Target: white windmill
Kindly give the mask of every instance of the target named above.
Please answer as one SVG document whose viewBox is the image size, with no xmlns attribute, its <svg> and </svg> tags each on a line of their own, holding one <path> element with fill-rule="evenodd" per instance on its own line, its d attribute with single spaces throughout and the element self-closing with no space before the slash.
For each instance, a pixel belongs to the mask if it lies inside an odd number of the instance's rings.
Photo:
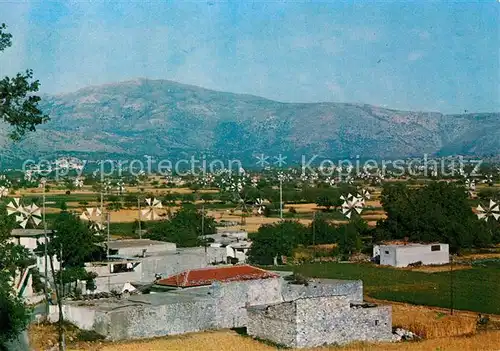
<svg viewBox="0 0 500 351">
<path fill-rule="evenodd" d="M 21 203 L 19 198 L 14 198 L 7 206 L 7 211 L 8 215 L 15 215 L 16 221 L 16 222 L 21 223 L 24 219 L 26 215 L 26 212 L 24 208 Z"/>
<path fill-rule="evenodd" d="M 334 177 L 328 177 L 324 180 L 326 181 L 324 182 L 331 186 L 333 186 L 337 183 L 336 182 Z"/>
<path fill-rule="evenodd" d="M 255 188 L 257 187 L 259 182 L 259 178 L 255 176 L 254 175 L 251 179 L 251 186 Z"/>
<path fill-rule="evenodd" d="M 0 198 L 8 196 L 9 192 L 9 188 L 8 188 L 4 186 L 0 186 Z"/>
<path fill-rule="evenodd" d="M 349 193 L 347 197 L 341 196 L 340 198 L 344 201 L 341 207 L 341 212 L 349 219 L 350 219 L 353 212 L 356 212 L 357 214 L 361 214 L 363 207 L 363 202 L 358 198 Z"/>
<path fill-rule="evenodd" d="M 260 215 L 262 215 L 264 212 L 266 206 L 264 204 L 264 200 L 260 198 L 257 198 L 255 204 L 255 205 L 257 209 L 257 213 Z"/>
<path fill-rule="evenodd" d="M 476 185 L 475 180 L 467 178 L 465 182 L 466 191 L 468 195 L 472 197 L 473 196 L 476 189 Z"/>
<path fill-rule="evenodd" d="M 19 198 L 14 198 L 7 206 L 7 211 L 8 215 L 15 215 L 16 221 L 22 228 L 26 228 L 28 223 L 32 223 L 35 227 L 39 225 L 42 221 L 41 217 L 42 217 L 41 211 L 39 207 L 33 203 L 27 206 L 23 206 Z"/>
<path fill-rule="evenodd" d="M 7 176 L 2 174 L 1 176 L 0 174 L 0 184 L 8 188 L 12 185 L 12 183 Z"/>
<path fill-rule="evenodd" d="M 103 223 L 103 215 L 101 209 L 97 208 L 86 208 L 85 210 L 80 216 L 81 219 L 89 222 L 91 227 L 94 231 L 99 232 L 105 229 L 105 225 Z"/>
<path fill-rule="evenodd" d="M 351 184 L 349 185 L 353 184 L 354 180 L 354 178 L 349 174 L 347 175 L 346 175 L 343 181 L 347 184 Z"/>
<path fill-rule="evenodd" d="M 117 182 L 116 187 L 117 190 L 119 194 L 123 194 L 125 190 L 125 186 L 124 182 L 120 180 L 120 181 Z"/>
<path fill-rule="evenodd" d="M 499 204 L 490 199 L 489 205 L 488 207 L 484 207 L 480 204 L 476 207 L 478 219 L 483 219 L 487 222 L 489 217 L 493 217 L 497 221 L 500 217 L 500 208 Z"/>
<path fill-rule="evenodd" d="M 33 175 L 33 171 L 29 170 L 28 169 L 25 173 L 24 178 L 26 181 L 31 182 Z"/>
<path fill-rule="evenodd" d="M 102 186 L 104 194 L 108 194 L 112 187 L 111 183 L 112 182 L 108 180 L 104 180 L 102 184 Z"/>
<path fill-rule="evenodd" d="M 141 216 L 148 220 L 156 220 L 160 218 L 161 217 L 157 214 L 158 210 L 163 208 L 161 201 L 155 198 L 146 198 L 145 200 L 147 205 L 146 208 L 142 209 L 141 212 Z"/>
<path fill-rule="evenodd" d="M 47 179 L 43 177 L 39 180 L 38 188 L 39 187 L 41 189 L 45 189 L 46 183 L 47 183 Z"/>
<path fill-rule="evenodd" d="M 77 177 L 78 178 L 75 178 L 73 183 L 76 188 L 82 188 L 83 186 L 83 180 L 81 178 Z"/>
<path fill-rule="evenodd" d="M 362 202 L 363 206 L 365 203 L 365 201 L 371 199 L 371 195 L 369 191 L 366 189 L 362 189 L 357 195 L 358 201 Z"/>
<path fill-rule="evenodd" d="M 227 189 L 230 191 L 237 193 L 240 193 L 243 189 L 243 184 L 240 180 L 236 180 L 236 181 L 231 182 Z"/>
<path fill-rule="evenodd" d="M 491 174 L 487 174 L 486 176 L 485 174 L 485 178 L 482 182 L 484 185 L 485 183 L 491 186 L 494 184 L 493 177 L 493 175 Z"/>
</svg>

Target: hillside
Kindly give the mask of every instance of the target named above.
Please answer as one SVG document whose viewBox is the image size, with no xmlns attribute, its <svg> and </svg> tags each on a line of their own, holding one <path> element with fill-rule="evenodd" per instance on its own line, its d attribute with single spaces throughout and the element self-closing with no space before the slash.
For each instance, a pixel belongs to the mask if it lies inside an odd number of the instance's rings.
<svg viewBox="0 0 500 351">
<path fill-rule="evenodd" d="M 335 158 L 351 157 L 390 158 L 427 154 L 471 154 L 478 155 L 496 153 L 500 150 L 500 113 L 453 115 L 422 112 L 400 111 L 359 104 L 329 103 L 282 103 L 254 96 L 219 92 L 169 81 L 139 79 L 132 81 L 86 88 L 73 93 L 44 97 L 41 108 L 51 116 L 51 121 L 17 145 L 9 144 L 4 135 L 0 137 L 0 145 L 4 146 L 4 155 L 20 157 L 50 155 L 65 153 L 104 154 L 135 156 L 144 154 L 177 157 L 183 154 L 202 153 L 217 156 L 239 157 L 249 159 L 259 153 L 295 155 L 298 160 L 303 153 L 309 157 L 315 154 Z"/>
</svg>

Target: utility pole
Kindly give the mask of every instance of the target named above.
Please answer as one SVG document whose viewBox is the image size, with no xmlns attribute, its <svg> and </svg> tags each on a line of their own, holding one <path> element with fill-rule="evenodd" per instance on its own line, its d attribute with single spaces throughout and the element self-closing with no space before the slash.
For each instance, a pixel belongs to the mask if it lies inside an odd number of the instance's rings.
<svg viewBox="0 0 500 351">
<path fill-rule="evenodd" d="M 59 297 L 60 301 L 59 306 L 59 319 L 60 337 L 59 351 L 66 351 L 65 336 L 63 322 L 63 313 L 62 309 L 63 303 L 64 288 L 63 275 L 63 268 L 62 264 L 63 260 L 63 247 L 61 242 L 60 249 L 60 261 L 59 265 L 60 265 L 59 269 L 60 277 L 60 292 Z"/>
<path fill-rule="evenodd" d="M 313 236 L 313 246 L 315 246 L 315 236 L 316 232 L 315 223 L 316 212 L 313 212 L 312 226 Z"/>
<path fill-rule="evenodd" d="M 450 255 L 450 314 L 453 315 L 454 313 L 454 307 L 453 300 L 454 298 L 453 293 L 454 288 L 453 275 L 453 257 L 454 256 Z"/>
<path fill-rule="evenodd" d="M 282 221 L 283 217 L 283 204 L 282 187 L 282 181 L 283 183 L 281 176 L 279 180 L 280 188 L 280 218 Z"/>
<path fill-rule="evenodd" d="M 110 212 L 108 212 L 106 213 L 107 221 L 107 246 L 106 244 L 107 250 L 107 262 L 110 268 L 110 271 L 108 277 L 108 289 L 109 293 L 111 291 L 110 286 L 111 285 L 110 281 L 111 271 L 111 267 L 109 264 L 110 248 L 109 250 L 110 238 Z"/>
<path fill-rule="evenodd" d="M 45 194 L 46 184 L 44 181 L 42 191 L 43 191 L 42 198 L 42 215 L 44 234 L 44 274 L 45 282 L 46 314 L 46 318 L 48 318 L 50 312 L 49 301 L 50 300 L 49 293 L 49 288 L 50 286 L 48 278 L 48 238 L 47 234 L 46 211 L 46 198 Z"/>
<path fill-rule="evenodd" d="M 205 249 L 205 258 L 207 262 L 207 242 L 204 229 L 204 220 L 205 214 L 204 209 L 204 205 L 202 205 L 202 210 L 201 227 L 202 237 L 203 237 Z"/>
<path fill-rule="evenodd" d="M 139 238 L 142 239 L 142 235 L 141 220 L 141 202 L 139 194 L 137 197 L 138 209 L 138 222 Z"/>
</svg>

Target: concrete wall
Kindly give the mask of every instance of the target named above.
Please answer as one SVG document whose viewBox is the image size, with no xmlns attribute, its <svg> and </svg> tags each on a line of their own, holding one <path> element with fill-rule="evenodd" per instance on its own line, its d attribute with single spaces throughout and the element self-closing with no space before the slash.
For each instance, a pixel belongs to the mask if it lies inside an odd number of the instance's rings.
<svg viewBox="0 0 500 351">
<path fill-rule="evenodd" d="M 109 265 L 95 266 L 87 266 L 85 270 L 94 272 L 99 275 L 95 280 L 98 291 L 120 290 L 126 282 L 135 282 L 150 283 L 155 280 L 155 275 L 159 274 L 163 277 L 167 277 L 187 270 L 208 267 L 215 261 L 226 261 L 226 252 L 225 248 L 208 248 L 205 255 L 205 248 L 201 247 L 192 248 L 179 249 L 178 253 L 174 252 L 162 252 L 143 258 L 138 258 L 141 262 L 132 272 L 110 273 Z"/>
<path fill-rule="evenodd" d="M 380 246 L 380 264 L 383 265 L 396 266 L 396 249 L 395 247 L 385 246 Z"/>
<path fill-rule="evenodd" d="M 245 263 L 247 259 L 247 252 L 250 250 L 247 248 L 241 248 L 243 249 L 237 248 L 233 248 L 230 244 L 226 246 L 226 256 L 229 257 L 237 258 L 239 263 Z"/>
<path fill-rule="evenodd" d="M 159 274 L 163 277 L 167 277 L 190 269 L 204 268 L 211 265 L 212 262 L 226 261 L 225 248 L 207 248 L 206 255 L 204 246 L 193 248 L 179 249 L 177 253 L 168 252 L 168 253 L 154 255 L 143 259 L 141 265 L 141 282 L 152 282 L 155 278 L 155 274 Z"/>
<path fill-rule="evenodd" d="M 141 281 L 141 277 L 140 272 L 134 271 L 130 272 L 124 272 L 99 276 L 95 278 L 96 289 L 95 292 L 108 292 L 113 290 L 122 292 L 121 291 L 125 283 L 130 282 L 137 282 Z"/>
<path fill-rule="evenodd" d="M 2 345 L 0 342 L 0 348 L 1 350 L 3 346 L 6 351 L 31 351 L 31 349 L 29 345 L 29 339 L 28 334 L 25 330 L 16 338 Z"/>
<path fill-rule="evenodd" d="M 28 249 L 32 252 L 38 247 L 37 240 L 40 244 L 44 244 L 44 235 L 38 236 L 25 236 L 27 237 L 20 236 L 12 237 L 10 241 L 16 244 L 20 245 Z M 36 265 L 38 270 L 43 274 L 45 271 L 45 261 L 44 257 L 40 257 L 36 256 Z M 60 264 L 56 256 L 53 256 L 54 269 L 59 271 Z M 47 269 L 49 273 L 51 272 L 50 261 L 47 261 Z"/>
<path fill-rule="evenodd" d="M 138 246 L 130 247 L 123 247 L 118 249 L 118 254 L 124 256 L 128 257 L 141 256 L 144 250 L 146 250 L 146 254 L 153 254 L 170 251 L 176 251 L 176 243 L 165 242 L 161 244 L 156 243 L 151 245 Z"/>
<path fill-rule="evenodd" d="M 427 245 L 412 245 L 388 246 L 380 245 L 380 264 L 385 265 L 389 265 L 399 267 L 405 267 L 412 263 L 420 261 L 425 265 L 437 264 L 445 264 L 449 263 L 449 244 L 431 244 Z M 439 251 L 432 251 L 431 247 L 439 245 L 440 249 Z"/>
<path fill-rule="evenodd" d="M 94 330 L 97 328 L 98 324 L 102 322 L 106 317 L 104 313 L 96 309 L 91 306 L 80 305 L 71 303 L 73 304 L 63 304 L 63 313 L 65 320 L 69 321 L 73 324 L 79 328 L 83 330 Z M 59 319 L 59 309 L 57 305 L 50 305 L 49 308 L 49 321 L 53 323 L 57 322 Z"/>
</svg>

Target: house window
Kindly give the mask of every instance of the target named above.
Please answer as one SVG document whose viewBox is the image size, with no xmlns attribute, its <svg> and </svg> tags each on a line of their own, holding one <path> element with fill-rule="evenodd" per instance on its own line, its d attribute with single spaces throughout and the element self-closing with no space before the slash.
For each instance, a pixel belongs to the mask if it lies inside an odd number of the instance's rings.
<svg viewBox="0 0 500 351">
<path fill-rule="evenodd" d="M 383 252 L 387 255 L 389 255 L 389 251 L 387 250 Z"/>
<path fill-rule="evenodd" d="M 431 251 L 440 251 L 440 245 L 432 245 L 431 247 Z"/>
</svg>

